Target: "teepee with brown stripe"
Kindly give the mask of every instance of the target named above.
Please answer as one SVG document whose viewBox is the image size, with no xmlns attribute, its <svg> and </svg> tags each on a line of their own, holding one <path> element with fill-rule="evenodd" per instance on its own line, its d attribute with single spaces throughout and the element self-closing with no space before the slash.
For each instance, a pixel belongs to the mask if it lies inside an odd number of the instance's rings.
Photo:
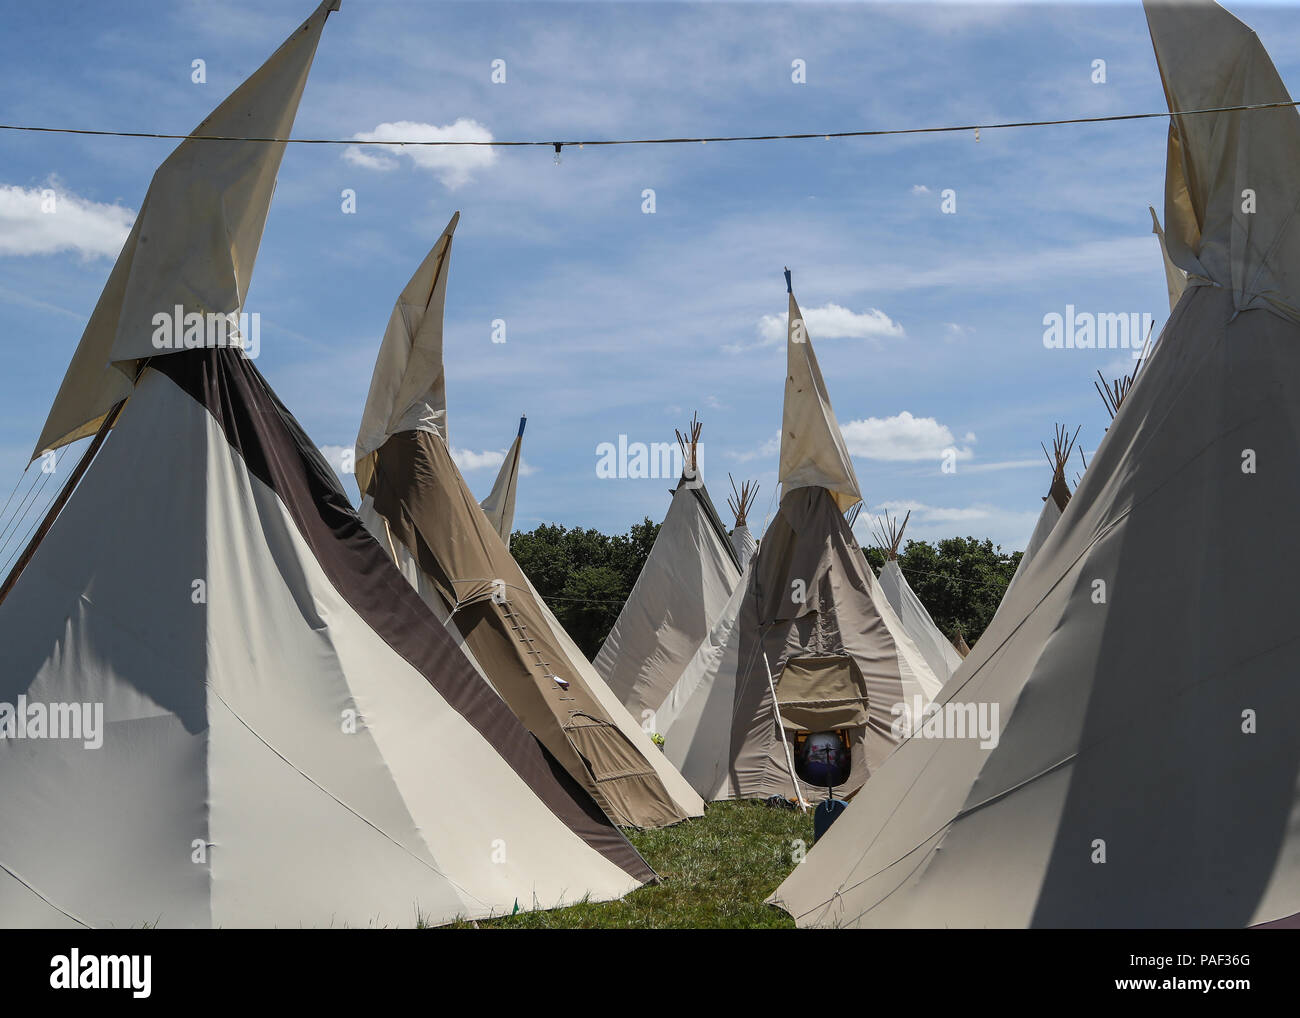
<svg viewBox="0 0 1300 1018">
<path fill-rule="evenodd" d="M 163 927 L 366 927 L 433 922 L 620 896 L 654 878 L 648 866 L 479 676 L 359 522 L 331 469 L 240 348 L 153 349 L 142 326 L 150 307 L 227 315 L 241 312 L 285 144 L 187 140 L 160 166 L 75 355 L 40 442 L 57 447 L 97 428 L 98 450 L 0 603 L 0 703 L 93 706 L 101 722 L 75 738 L 0 740 L 0 926 L 123 929 L 148 918 Z M 260 138 L 288 136 L 331 3 L 327 0 L 195 133 Z"/>
</svg>

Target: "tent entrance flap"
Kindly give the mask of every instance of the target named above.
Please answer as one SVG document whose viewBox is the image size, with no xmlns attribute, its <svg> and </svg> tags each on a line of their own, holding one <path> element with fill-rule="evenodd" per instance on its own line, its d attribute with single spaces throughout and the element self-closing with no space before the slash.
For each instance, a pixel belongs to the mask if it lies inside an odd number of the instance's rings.
<svg viewBox="0 0 1300 1018">
<path fill-rule="evenodd" d="M 632 777 L 650 777 L 654 773 L 624 734 L 614 725 L 586 714 L 574 713 L 563 729 L 595 782 L 603 782 Z"/>
<path fill-rule="evenodd" d="M 865 681 L 855 661 L 846 655 L 789 658 L 777 679 L 776 688 L 778 711 L 784 727 L 803 732 L 817 732 L 864 727 L 868 721 L 868 694 Z"/>
</svg>

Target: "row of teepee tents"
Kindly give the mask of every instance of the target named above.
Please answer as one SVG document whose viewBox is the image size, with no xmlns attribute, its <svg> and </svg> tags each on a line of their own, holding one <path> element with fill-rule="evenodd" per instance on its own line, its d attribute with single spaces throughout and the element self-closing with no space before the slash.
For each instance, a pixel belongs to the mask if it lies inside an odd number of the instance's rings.
<svg viewBox="0 0 1300 1018">
<path fill-rule="evenodd" d="M 0 922 L 19 927 L 352 925 L 437 922 L 623 895 L 655 876 L 593 798 L 596 782 L 552 740 L 541 720 L 555 694 L 523 664 L 498 670 L 539 700 L 535 713 L 511 708 L 462 653 L 456 641 L 363 526 L 325 461 L 240 348 L 154 349 L 151 316 L 161 308 L 227 315 L 241 311 L 284 147 L 282 143 L 186 140 L 159 168 L 65 376 L 36 452 L 97 432 L 97 453 L 0 604 L 0 702 L 103 707 L 102 744 L 56 738 L 0 741 Z M 483 564 L 506 558 L 500 537 L 464 491 L 440 441 L 424 440 L 440 409 L 440 363 L 366 420 L 383 425 L 365 467 L 397 536 L 425 555 L 417 534 L 446 531 L 423 513 L 434 500 L 480 528 Z M 199 135 L 287 138 L 324 24 L 338 3 L 328 0 L 194 132 Z M 699 812 L 683 782 L 675 797 L 634 742 L 572 675 L 572 703 L 588 711 L 593 766 L 618 772 L 600 802 L 650 820 Z M 466 640 L 482 657 L 505 653 L 514 632 L 479 642 L 480 629 L 504 625 L 515 593 L 495 612 L 470 604 L 441 570 Z M 400 470 L 418 454 L 440 473 L 430 496 L 404 483 Z M 561 652 L 546 648 L 547 667 L 564 670 Z M 550 622 L 529 617 L 540 640 Z"/>
<path fill-rule="evenodd" d="M 698 420 L 680 437 L 685 467 L 645 567 L 595 663 L 587 662 L 509 553 L 524 420 L 488 499 L 475 502 L 450 453 L 442 321 L 457 212 L 399 295 L 382 339 L 356 442 L 357 511 L 289 411 L 238 347 L 158 350 L 149 340 L 159 308 L 228 316 L 242 311 L 285 144 L 184 140 L 158 170 L 61 385 L 35 452 L 96 438 L 0 594 L 0 702 L 102 707 L 102 739 L 0 739 L 0 814 L 23 822 L 0 824 L 0 924 L 26 927 L 355 925 L 448 920 L 622 896 L 656 876 L 615 825 L 662 826 L 702 814 L 706 799 L 851 797 L 851 805 L 771 898 L 805 926 L 1154 926 L 1262 924 L 1294 916 L 1300 906 L 1300 835 L 1295 824 L 1300 747 L 1291 735 L 1291 602 L 1279 588 L 1300 564 L 1278 514 L 1300 494 L 1300 305 L 1297 165 L 1300 119 L 1256 35 L 1213 3 L 1177 8 L 1147 0 L 1147 19 L 1170 106 L 1171 117 L 1166 209 L 1171 318 L 1144 369 L 1113 392 L 1114 420 L 1072 496 L 1064 474 L 1076 437 L 1058 428 L 1043 515 L 993 621 L 964 660 L 940 633 L 896 562 L 905 526 L 885 521 L 886 567 L 875 576 L 846 518 L 863 498 L 788 272 L 787 358 L 776 513 L 756 544 L 746 522 L 757 490 L 734 486 L 729 536 L 700 477 Z M 288 137 L 325 22 L 338 0 L 328 0 L 193 133 L 234 139 Z M 996 739 L 919 737 L 920 713 L 995 706 Z M 1259 214 L 1237 212 L 1240 180 L 1259 192 Z"/>
</svg>

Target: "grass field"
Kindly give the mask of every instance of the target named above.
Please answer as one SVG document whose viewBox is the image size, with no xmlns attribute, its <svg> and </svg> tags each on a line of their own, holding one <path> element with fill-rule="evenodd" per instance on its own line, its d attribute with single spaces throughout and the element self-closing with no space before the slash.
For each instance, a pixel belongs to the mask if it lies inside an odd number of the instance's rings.
<svg viewBox="0 0 1300 1018">
<path fill-rule="evenodd" d="M 812 814 L 769 807 L 757 802 L 711 803 L 704 817 L 659 830 L 627 832 L 632 842 L 661 878 L 660 884 L 637 890 L 618 902 L 581 903 L 560 910 L 529 912 L 478 922 L 477 927 L 545 928 L 792 928 L 789 915 L 763 902 L 795 865 L 795 853 L 801 848 L 805 853 L 812 845 Z M 461 922 L 451 928 L 464 928 L 475 924 Z"/>
</svg>

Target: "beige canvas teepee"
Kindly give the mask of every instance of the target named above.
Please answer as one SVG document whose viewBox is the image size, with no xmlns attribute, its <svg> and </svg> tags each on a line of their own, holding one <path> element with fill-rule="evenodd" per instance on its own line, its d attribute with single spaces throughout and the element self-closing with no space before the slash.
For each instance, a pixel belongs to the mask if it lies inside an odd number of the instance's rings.
<svg viewBox="0 0 1300 1018">
<path fill-rule="evenodd" d="M 442 316 L 456 214 L 399 298 L 377 359 L 356 448 L 356 476 L 362 492 L 361 518 L 502 698 L 573 779 L 582 785 L 616 823 L 645 827 L 669 824 L 704 811 L 700 800 L 571 642 L 523 573 L 467 487 L 449 452 L 442 350 Z"/>
<path fill-rule="evenodd" d="M 830 734 L 845 746 L 853 768 L 836 793 L 852 796 L 897 744 L 899 709 L 929 702 L 941 686 L 888 604 L 842 512 L 860 500 L 853 468 L 833 413 L 807 330 L 791 291 L 780 478 L 784 489 L 779 509 L 728 604 L 656 714 L 666 753 L 701 795 L 711 800 L 779 796 L 809 800 L 826 794 L 798 777 L 802 757 L 816 744 L 812 737 Z"/>
<path fill-rule="evenodd" d="M 1000 707 L 997 744 L 915 738 L 904 743 L 772 898 L 805 926 L 1070 927 L 1237 927 L 1292 918 L 1300 911 L 1300 748 L 1292 722 L 1300 705 L 1294 674 L 1296 598 L 1291 579 L 1300 569 L 1300 550 L 1280 509 L 1300 499 L 1300 268 L 1300 118 L 1256 34 L 1216 4 L 1146 4 L 1158 68 L 1174 112 L 1285 102 L 1287 107 L 1170 118 L 1166 203 L 1170 257 L 1189 273 L 1188 284 L 1136 386 L 1127 394 L 1068 507 L 941 699 Z M 1241 213 L 1242 181 L 1257 189 L 1258 213 Z"/>
<path fill-rule="evenodd" d="M 151 350 L 142 368 L 139 331 L 148 309 L 237 312 L 249 280 L 284 146 L 272 143 L 183 141 L 160 168 L 75 355 L 40 444 L 57 444 L 99 420 L 99 449 L 0 607 L 0 925 L 16 927 L 341 927 L 441 922 L 626 893 L 654 876 L 582 789 L 571 783 L 471 666 L 358 522 L 332 471 L 243 351 L 230 346 Z M 287 137 L 331 3 L 326 2 L 196 132 Z M 12 706 L 24 702 L 100 719 L 77 737 L 14 738 Z M 106 392 L 127 400 L 116 416 L 103 413 Z M 493 839 L 503 839 L 510 851 L 493 857 Z"/>
<path fill-rule="evenodd" d="M 910 514 L 909 509 L 900 526 L 896 518 L 892 519 L 886 514 L 880 524 L 879 538 L 886 560 L 879 575 L 879 582 L 891 607 L 908 635 L 920 651 L 931 670 L 941 683 L 946 683 L 961 661 L 961 656 L 953 645 L 938 628 L 927 610 L 910 586 L 899 565 L 898 552 Z"/>
<path fill-rule="evenodd" d="M 632 715 L 653 728 L 653 716 L 699 644 L 725 606 L 740 577 L 740 567 L 728 536 L 705 486 L 698 459 L 701 424 L 695 416 L 685 432 L 676 432 L 684 463 L 683 475 L 673 492 L 671 504 L 636 583 L 594 661 L 595 668 Z"/>
</svg>

